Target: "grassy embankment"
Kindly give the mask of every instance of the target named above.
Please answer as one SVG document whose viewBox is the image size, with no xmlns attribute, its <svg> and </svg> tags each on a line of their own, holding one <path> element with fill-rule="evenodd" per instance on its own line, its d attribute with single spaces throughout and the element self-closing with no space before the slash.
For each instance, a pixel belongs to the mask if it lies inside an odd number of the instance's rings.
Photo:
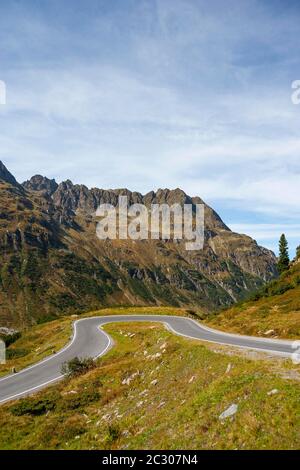
<svg viewBox="0 0 300 470">
<path fill-rule="evenodd" d="M 250 360 L 236 355 L 229 356 L 226 348 L 211 346 L 172 335 L 159 324 L 107 324 L 106 331 L 112 335 L 117 346 L 97 362 L 97 367 L 83 375 L 66 380 L 43 391 L 32 397 L 0 406 L 0 449 L 6 449 L 171 449 L 295 449 L 300 447 L 300 422 L 299 381 L 283 379 L 272 367 L 272 362 Z M 238 404 L 238 410 L 234 417 L 220 420 L 219 415 L 232 404 Z"/>
<path fill-rule="evenodd" d="M 252 301 L 247 301 L 236 305 L 231 308 L 208 317 L 207 322 L 212 327 L 242 334 L 293 339 L 300 339 L 300 262 L 293 266 L 279 278 L 270 283 L 256 295 Z"/>
</svg>

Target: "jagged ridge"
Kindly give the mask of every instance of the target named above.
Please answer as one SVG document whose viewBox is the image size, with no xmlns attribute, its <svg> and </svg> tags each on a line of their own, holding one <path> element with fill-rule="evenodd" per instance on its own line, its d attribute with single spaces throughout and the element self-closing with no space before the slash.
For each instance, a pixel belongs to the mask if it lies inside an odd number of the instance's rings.
<svg viewBox="0 0 300 470">
<path fill-rule="evenodd" d="M 175 244 L 171 241 L 99 241 L 95 236 L 95 211 L 100 203 L 117 204 L 119 194 L 126 195 L 130 204 L 137 202 L 147 205 L 166 203 L 194 204 L 204 202 L 198 197 L 190 197 L 181 190 L 160 189 L 144 195 L 124 189 L 106 190 L 77 185 L 68 180 L 59 184 L 39 174 L 20 185 L 1 163 L 0 186 L 1 207 L 0 230 L 1 270 L 0 289 L 0 324 L 24 324 L 66 313 L 86 310 L 112 304 L 161 305 L 188 305 L 200 307 L 205 311 L 228 305 L 269 280 L 276 274 L 276 259 L 273 253 L 259 246 L 249 237 L 232 233 L 213 209 L 205 204 L 205 249 L 200 252 L 186 252 L 183 242 Z"/>
</svg>

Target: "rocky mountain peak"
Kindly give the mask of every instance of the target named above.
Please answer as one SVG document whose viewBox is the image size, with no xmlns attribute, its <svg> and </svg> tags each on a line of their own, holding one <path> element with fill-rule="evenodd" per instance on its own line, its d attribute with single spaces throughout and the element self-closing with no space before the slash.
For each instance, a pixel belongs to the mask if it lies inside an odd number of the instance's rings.
<svg viewBox="0 0 300 470">
<path fill-rule="evenodd" d="M 35 175 L 29 180 L 25 181 L 22 185 L 26 190 L 31 191 L 44 191 L 50 194 L 51 195 L 55 192 L 58 187 L 58 185 L 55 180 L 56 179 L 50 179 L 41 175 Z"/>
<path fill-rule="evenodd" d="M 70 189 L 68 188 L 73 188 L 74 186 L 73 182 L 71 180 L 67 179 L 68 180 L 64 181 L 61 183 L 62 187 L 66 188 Z"/>
<path fill-rule="evenodd" d="M 24 303 L 29 306 L 26 322 L 59 313 L 72 313 L 110 304 L 155 305 L 196 305 L 208 311 L 231 304 L 276 275 L 276 259 L 274 254 L 262 247 L 249 237 L 237 234 L 229 230 L 215 211 L 198 197 L 190 197 L 181 189 L 161 189 L 149 192 L 145 195 L 125 189 L 109 189 L 91 188 L 66 180 L 58 185 L 55 181 L 37 174 L 20 186 L 4 165 L 0 162 L 0 180 L 7 184 L 0 184 L 1 215 L 0 236 L 0 256 L 3 264 L 12 267 L 5 272 L 5 285 L 0 282 L 0 322 L 10 325 L 23 323 Z M 117 206 L 120 194 L 128 197 L 128 204 L 143 203 L 149 208 L 154 204 L 205 204 L 205 242 L 203 250 L 192 252 L 186 251 L 184 243 L 173 243 L 169 240 L 133 241 L 129 239 L 102 241 L 96 237 L 95 228 L 97 221 L 95 211 L 100 204 L 107 203 Z M 27 267 L 25 271 L 20 270 L 22 263 Z"/>
<path fill-rule="evenodd" d="M 0 180 L 4 181 L 11 184 L 15 186 L 18 186 L 18 184 L 16 180 L 12 174 L 8 171 L 4 164 L 0 160 Z"/>
</svg>

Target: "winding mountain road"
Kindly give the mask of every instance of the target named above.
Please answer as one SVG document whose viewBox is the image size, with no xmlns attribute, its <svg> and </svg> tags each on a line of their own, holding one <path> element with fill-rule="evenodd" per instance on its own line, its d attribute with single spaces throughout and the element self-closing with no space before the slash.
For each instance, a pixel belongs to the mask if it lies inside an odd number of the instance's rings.
<svg viewBox="0 0 300 470">
<path fill-rule="evenodd" d="M 114 316 L 93 317 L 77 320 L 74 324 L 74 333 L 72 341 L 64 349 L 44 360 L 15 374 L 10 375 L 0 379 L 0 403 L 2 403 L 31 394 L 63 378 L 61 367 L 63 363 L 77 356 L 83 358 L 91 357 L 96 358 L 104 355 L 112 346 L 113 342 L 109 335 L 101 328 L 104 324 L 119 322 L 138 322 L 142 321 L 163 323 L 167 328 L 175 334 L 194 339 L 242 348 L 253 349 L 289 358 L 294 351 L 292 346 L 293 341 L 275 340 L 230 334 L 211 329 L 190 318 L 175 316 L 141 315 L 118 315 Z"/>
</svg>

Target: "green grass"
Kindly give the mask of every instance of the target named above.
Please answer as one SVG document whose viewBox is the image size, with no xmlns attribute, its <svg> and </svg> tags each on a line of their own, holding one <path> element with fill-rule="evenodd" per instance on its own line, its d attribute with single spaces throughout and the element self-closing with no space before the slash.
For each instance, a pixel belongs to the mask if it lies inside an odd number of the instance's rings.
<svg viewBox="0 0 300 470">
<path fill-rule="evenodd" d="M 218 352 L 214 351 L 216 347 L 172 335 L 160 325 L 147 323 L 106 325 L 106 331 L 113 336 L 117 346 L 97 362 L 97 367 L 83 375 L 68 379 L 33 396 L 14 403 L 9 403 L 0 407 L 0 449 L 298 449 L 300 444 L 299 426 L 300 422 L 299 381 L 280 378 L 279 369 L 290 370 L 291 366 L 276 362 L 270 362 L 250 360 L 226 353 L 227 349 L 220 347 Z M 237 415 L 222 422 L 218 416 L 232 403 L 238 404 Z M 278 393 L 267 395 L 272 389 L 277 389 Z M 300 369 L 293 366 L 294 374 Z"/>
<path fill-rule="evenodd" d="M 68 343 L 72 334 L 72 322 L 75 319 L 71 317 L 65 317 L 59 320 L 55 320 L 45 324 L 37 325 L 23 331 L 20 338 L 7 348 L 7 359 L 6 364 L 0 365 L 0 376 L 10 373 L 11 369 L 14 367 L 17 371 L 34 363 L 41 360 L 62 348 Z"/>
<path fill-rule="evenodd" d="M 209 325 L 223 330 L 252 335 L 264 336 L 269 330 L 273 330 L 269 337 L 278 337 L 292 339 L 300 339 L 300 263 L 298 263 L 276 280 L 266 285 L 259 293 L 255 295 L 253 300 L 247 301 L 238 304 L 228 309 L 210 316 L 207 319 Z"/>
</svg>

